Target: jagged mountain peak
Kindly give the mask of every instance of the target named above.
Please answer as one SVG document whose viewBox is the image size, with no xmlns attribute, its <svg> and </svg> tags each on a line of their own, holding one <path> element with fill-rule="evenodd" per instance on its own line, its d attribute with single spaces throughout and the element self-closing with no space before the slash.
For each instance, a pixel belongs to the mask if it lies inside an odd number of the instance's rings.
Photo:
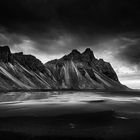
<svg viewBox="0 0 140 140">
<path fill-rule="evenodd" d="M 73 49 L 71 53 L 72 54 L 81 54 L 77 49 Z"/>
<path fill-rule="evenodd" d="M 0 53 L 11 53 L 9 46 L 0 46 Z"/>
<path fill-rule="evenodd" d="M 64 56 L 63 58 L 62 56 L 62 60 L 67 61 L 73 60 L 74 61 L 79 61 L 81 58 L 81 53 L 76 49 L 74 49 L 70 52 L 72 53 L 68 53 L 70 54 Z"/>
<path fill-rule="evenodd" d="M 0 46 L 0 62 L 9 63 L 7 62 L 13 63 L 13 59 L 9 46 Z"/>
<path fill-rule="evenodd" d="M 78 58 L 79 58 L 80 60 L 81 54 L 77 49 L 73 49 L 71 53 L 66 56 L 72 60 L 74 60 Z"/>
<path fill-rule="evenodd" d="M 83 53 L 83 54 L 88 53 L 89 54 L 93 54 L 93 52 L 90 48 L 86 48 L 84 52 Z"/>
<path fill-rule="evenodd" d="M 121 85 L 121 84 L 118 79 L 117 75 L 112 67 L 110 63 L 106 62 L 102 59 L 96 59 L 93 52 L 90 48 L 88 48 L 82 53 L 81 53 L 77 50 L 76 49 L 72 50 L 72 52 L 59 59 L 54 60 L 50 61 L 45 65 L 50 71 L 54 76 L 57 81 L 59 81 L 60 88 L 63 88 L 63 86 L 69 88 L 77 88 L 84 89 L 88 88 L 93 89 L 104 89 L 109 88 L 113 89 L 126 88 L 125 86 Z"/>
<path fill-rule="evenodd" d="M 96 59 L 94 55 L 92 50 L 89 48 L 87 48 L 82 54 L 82 60 L 88 62 L 90 62 Z"/>
<path fill-rule="evenodd" d="M 63 56 L 60 60 L 65 61 L 70 61 L 71 60 L 75 62 L 75 61 L 78 62 L 90 62 L 96 60 L 96 58 L 94 56 L 93 51 L 89 48 L 88 48 L 82 53 L 77 50 L 78 49 L 74 49 L 67 55 Z"/>
<path fill-rule="evenodd" d="M 26 55 L 22 53 L 24 52 L 12 53 L 11 54 L 10 47 L 8 46 L 0 46 L 0 62 L 7 63 L 11 63 L 12 65 L 16 65 L 16 63 L 18 63 L 24 67 L 35 72 L 40 72 L 44 73 L 45 71 L 45 67 L 40 60 L 35 57 L 36 56 L 30 55 Z"/>
</svg>

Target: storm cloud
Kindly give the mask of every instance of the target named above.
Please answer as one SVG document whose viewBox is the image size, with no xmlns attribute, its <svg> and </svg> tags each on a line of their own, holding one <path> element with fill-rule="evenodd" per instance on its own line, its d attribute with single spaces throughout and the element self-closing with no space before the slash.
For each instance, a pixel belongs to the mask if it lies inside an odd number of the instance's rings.
<svg viewBox="0 0 140 140">
<path fill-rule="evenodd" d="M 128 38 L 126 38 L 123 43 L 125 43 L 117 50 L 119 50 L 117 54 L 116 53 L 116 57 L 120 59 L 121 60 L 125 61 L 130 64 L 138 66 L 139 69 L 140 67 L 140 41 L 139 37 L 138 39 L 134 38 L 136 39 L 132 38 L 134 39 Z"/>
<path fill-rule="evenodd" d="M 86 47 L 90 47 L 96 50 L 102 52 L 106 50 L 112 53 L 116 58 L 131 64 L 139 65 L 139 45 L 140 41 L 133 43 L 129 40 L 130 37 L 127 37 L 127 34 L 133 32 L 133 34 L 140 34 L 140 23 L 139 19 L 140 11 L 140 6 L 137 1 L 133 0 L 128 1 L 128 0 L 75 0 L 10 0 L 0 0 L 0 45 L 9 44 L 13 48 L 18 49 L 18 46 L 25 50 L 29 47 L 35 49 L 39 52 L 45 52 L 48 54 L 57 54 L 66 53 L 71 50 L 76 48 L 79 49 L 83 49 Z M 124 41 L 124 37 L 129 39 Z"/>
<path fill-rule="evenodd" d="M 45 33 L 49 33 L 53 30 L 57 29 L 63 31 L 80 34 L 81 35 L 86 34 L 90 35 L 95 34 L 106 32 L 108 33 L 113 32 L 120 32 L 129 30 L 134 29 L 138 29 L 139 23 L 140 6 L 134 1 L 123 0 L 114 0 L 116 1 L 108 0 L 66 0 L 19 0 L 11 0 L 13 1 L 5 0 L 0 0 L 0 15 L 1 19 L 0 24 L 6 28 L 10 32 L 15 32 L 35 36 L 37 36 L 37 33 L 41 34 L 45 32 Z"/>
</svg>

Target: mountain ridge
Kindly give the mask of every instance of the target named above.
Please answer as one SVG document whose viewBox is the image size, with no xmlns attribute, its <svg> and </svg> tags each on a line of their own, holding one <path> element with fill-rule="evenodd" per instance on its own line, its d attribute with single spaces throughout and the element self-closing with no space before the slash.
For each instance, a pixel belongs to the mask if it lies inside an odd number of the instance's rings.
<svg viewBox="0 0 140 140">
<path fill-rule="evenodd" d="M 99 60 L 95 58 L 95 57 L 92 50 L 89 48 L 88 48 L 82 53 L 81 53 L 77 50 L 76 49 L 72 50 L 72 52 L 59 59 L 52 60 L 46 63 L 45 65 L 50 64 L 62 64 L 66 61 L 74 61 L 76 63 L 84 63 L 84 65 L 88 67 L 89 66 L 93 67 L 98 71 L 99 71 L 108 76 L 112 79 L 119 82 L 118 78 L 115 72 L 110 63 L 106 62 L 102 59 L 99 59 Z M 108 75 L 111 74 L 113 75 Z"/>
<path fill-rule="evenodd" d="M 0 49 L 0 89 L 4 90 L 21 89 L 56 89 L 54 90 L 61 89 L 116 89 L 120 90 L 119 89 L 123 90 L 127 89 L 127 87 L 121 84 L 118 79 L 117 75 L 111 65 L 111 64 L 106 62 L 102 59 L 96 59 L 94 55 L 92 49 L 88 48 L 82 53 L 81 53 L 77 50 L 72 50 L 72 52 L 59 59 L 57 59 L 50 61 L 45 64 L 44 64 L 38 59 L 35 56 L 31 55 L 26 55 L 21 52 L 17 53 L 11 53 L 10 48 L 7 46 L 1 46 Z"/>
<path fill-rule="evenodd" d="M 82 53 L 81 53 L 77 50 L 76 49 L 72 50 L 72 52 L 67 55 L 63 56 L 62 58 L 53 60 L 46 63 L 45 66 L 50 70 L 57 80 L 62 87 L 63 88 L 77 88 L 82 89 L 86 88 L 91 89 L 115 89 L 126 88 L 120 82 L 115 72 L 110 63 L 106 62 L 102 59 L 96 59 L 94 55 L 92 50 L 89 48 L 88 48 Z M 71 83 L 75 83 L 74 85 Z M 78 86 L 75 85 L 77 84 Z"/>
</svg>

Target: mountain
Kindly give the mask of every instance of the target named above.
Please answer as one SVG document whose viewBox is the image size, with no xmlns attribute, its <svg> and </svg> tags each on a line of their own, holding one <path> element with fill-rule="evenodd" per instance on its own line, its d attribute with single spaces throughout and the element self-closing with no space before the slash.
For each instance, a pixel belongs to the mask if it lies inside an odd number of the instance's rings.
<svg viewBox="0 0 140 140">
<path fill-rule="evenodd" d="M 12 54 L 9 47 L 7 46 L 2 46 L 4 47 L 0 47 L 0 89 L 3 90 L 25 89 L 49 89 L 57 87 L 57 83 L 53 77 L 50 73 L 45 67 L 40 60 L 31 55 L 25 55 L 21 52 Z"/>
<path fill-rule="evenodd" d="M 46 63 L 45 65 L 39 60 L 35 57 L 31 55 L 26 55 L 21 52 L 17 53 L 11 53 L 10 48 L 7 46 L 1 46 L 0 49 L 0 90 L 4 90 L 31 89 L 119 89 L 123 90 L 127 89 L 126 86 L 122 85 L 119 81 L 117 76 L 115 72 L 109 63 L 106 62 L 102 59 L 96 59 L 91 49 L 88 48 L 82 53 L 76 50 L 73 50 L 70 54 L 66 55 L 60 59 L 56 59 Z"/>
<path fill-rule="evenodd" d="M 96 59 L 94 55 L 92 50 L 89 48 L 88 48 L 82 53 L 81 53 L 77 50 L 71 50 L 73 51 L 69 54 L 59 59 L 57 59 L 50 61 L 45 64 L 46 68 L 50 70 L 55 79 L 58 81 L 59 88 L 78 89 L 127 89 L 127 87 L 121 84 L 118 79 L 117 75 L 112 67 L 110 63 L 106 62 L 102 59 Z"/>
</svg>

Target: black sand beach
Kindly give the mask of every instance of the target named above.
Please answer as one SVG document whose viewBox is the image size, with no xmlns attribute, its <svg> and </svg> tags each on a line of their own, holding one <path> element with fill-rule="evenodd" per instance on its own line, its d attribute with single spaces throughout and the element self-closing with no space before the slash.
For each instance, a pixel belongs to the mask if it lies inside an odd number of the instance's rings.
<svg viewBox="0 0 140 140">
<path fill-rule="evenodd" d="M 0 139 L 22 139 L 26 140 L 55 139 L 90 139 L 135 139 L 133 138 L 140 139 L 140 103 L 138 97 L 136 101 L 134 96 L 120 96 L 116 95 L 110 96 L 111 95 L 106 93 L 106 97 L 104 94 L 100 93 L 101 96 L 97 97 L 96 93 L 78 93 L 76 92 L 68 94 L 65 93 L 60 95 L 52 96 L 48 98 L 41 100 L 34 100 L 10 102 L 0 103 L 0 110 L 1 111 L 0 118 Z M 80 97 L 78 96 L 81 94 L 81 99 L 76 100 L 76 97 Z M 74 96 L 75 100 L 72 100 Z"/>
</svg>

